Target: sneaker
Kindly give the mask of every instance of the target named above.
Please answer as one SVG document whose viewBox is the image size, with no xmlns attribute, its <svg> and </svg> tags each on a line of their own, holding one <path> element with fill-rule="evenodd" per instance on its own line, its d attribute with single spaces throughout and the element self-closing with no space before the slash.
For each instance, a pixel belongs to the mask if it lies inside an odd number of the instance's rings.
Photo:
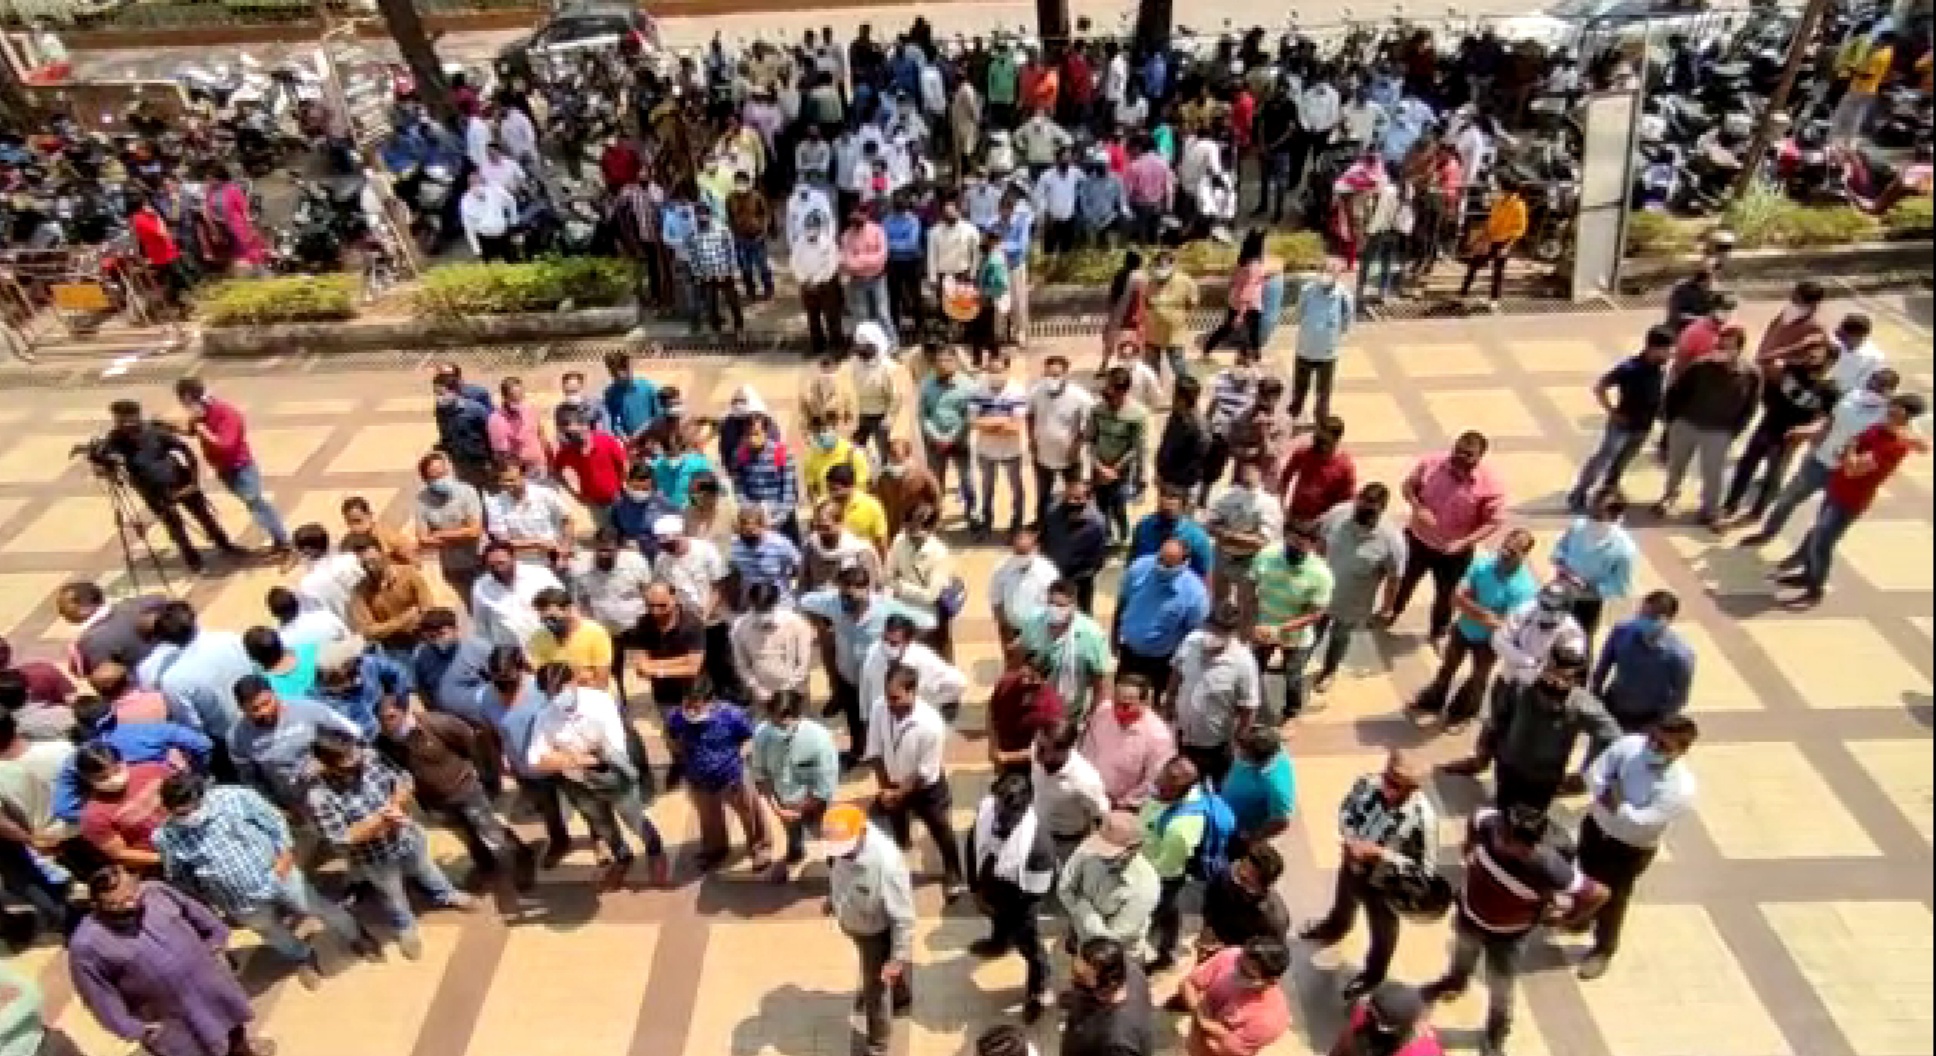
<svg viewBox="0 0 1936 1056">
<path fill-rule="evenodd" d="M 396 938 L 397 947 L 402 956 L 407 960 L 416 961 L 420 959 L 423 951 L 423 946 L 420 933 L 413 927 L 399 933 Z"/>
<path fill-rule="evenodd" d="M 987 959 L 999 957 L 1007 953 L 1010 948 L 1010 944 L 1003 940 L 991 936 L 974 940 L 969 946 L 969 951 L 976 956 Z"/>
<path fill-rule="evenodd" d="M 943 896 L 945 902 L 952 903 L 967 893 L 967 886 L 958 879 L 945 881 L 943 885 Z"/>
<path fill-rule="evenodd" d="M 443 908 L 461 912 L 470 912 L 476 910 L 482 904 L 478 898 L 470 893 L 458 891 L 444 899 L 438 904 Z"/>
<path fill-rule="evenodd" d="M 1578 978 L 1584 981 L 1596 980 L 1604 975 L 1610 966 L 1611 955 L 1598 950 L 1593 950 L 1578 965 L 1576 971 Z"/>
<path fill-rule="evenodd" d="M 1758 531 L 1739 540 L 1737 545 L 1744 548 L 1756 548 L 1766 545 L 1775 538 L 1773 534 L 1765 531 Z"/>
</svg>

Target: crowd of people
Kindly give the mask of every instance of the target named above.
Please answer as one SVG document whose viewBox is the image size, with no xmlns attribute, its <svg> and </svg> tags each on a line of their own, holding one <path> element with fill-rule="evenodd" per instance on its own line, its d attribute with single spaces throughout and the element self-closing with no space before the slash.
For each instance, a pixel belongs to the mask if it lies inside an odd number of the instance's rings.
<svg viewBox="0 0 1936 1056">
<path fill-rule="evenodd" d="M 857 357 L 806 371 L 795 421 L 780 421 L 751 386 L 712 413 L 614 353 L 603 388 L 570 371 L 548 416 L 518 377 L 486 389 L 447 362 L 430 383 L 437 444 L 417 461 L 413 515 L 399 527 L 351 496 L 339 524 L 285 527 L 262 489 L 243 411 L 195 377 L 177 383 L 178 413 L 122 402 L 89 459 L 139 497 L 197 567 L 182 510 L 237 562 L 202 487 L 206 466 L 246 505 L 289 572 L 251 628 L 207 627 L 191 603 L 161 594 L 113 599 L 89 579 L 66 584 L 55 600 L 74 642 L 60 662 L 0 660 L 0 882 L 66 939 L 75 993 L 107 1030 L 162 1056 L 262 1056 L 247 1000 L 220 952 L 229 926 L 250 929 L 311 988 L 353 957 L 421 954 L 412 886 L 431 907 L 472 912 L 493 880 L 525 893 L 572 850 L 571 814 L 591 833 L 601 889 L 674 881 L 669 848 L 646 808 L 658 790 L 683 787 L 697 816 L 702 873 L 744 852 L 773 884 L 829 883 L 833 919 L 857 949 L 865 1051 L 879 1056 L 913 997 L 912 821 L 932 843 L 945 899 L 969 898 L 990 924 L 974 955 L 1025 961 L 1024 1022 L 1061 1006 L 1064 1056 L 1154 1052 L 1160 982 L 1197 1055 L 1259 1053 L 1292 1026 L 1283 977 L 1296 949 L 1336 945 L 1363 915 L 1372 937 L 1335 1053 L 1438 1053 L 1427 1009 L 1465 990 L 1483 958 L 1491 997 L 1482 1051 L 1505 1052 L 1521 958 L 1543 926 L 1593 930 L 1578 975 L 1594 980 L 1617 954 L 1628 901 L 1669 828 L 1692 807 L 1694 648 L 1673 628 L 1681 603 L 1664 589 L 1631 602 L 1636 555 L 1620 475 L 1664 423 L 1668 507 L 1698 455 L 1704 521 L 1764 518 L 1758 543 L 1820 491 L 1814 528 L 1779 571 L 1800 606 L 1821 599 L 1837 542 L 1912 450 L 1923 412 L 1857 314 L 1827 327 L 1819 286 L 1802 283 L 1753 351 L 1707 270 L 1676 288 L 1668 320 L 1594 386 L 1609 415 L 1542 583 L 1483 433 L 1471 430 L 1394 481 L 1362 480 L 1324 383 L 1307 418 L 1305 361 L 1288 389 L 1242 344 L 1233 363 L 1159 391 L 1119 363 L 1090 391 L 1055 354 L 1032 380 L 1001 350 L 970 371 L 949 345 L 898 362 L 879 323 L 856 328 Z M 1275 844 L 1298 807 L 1284 731 L 1333 690 L 1357 641 L 1400 624 L 1429 576 L 1424 630 L 1439 667 L 1409 706 L 1416 723 L 1449 736 L 1478 721 L 1472 754 L 1441 766 L 1444 781 L 1494 774 L 1491 800 L 1471 817 L 1456 867 L 1441 858 L 1430 768 L 1399 749 L 1336 805 L 1340 860 L 1332 911 L 1296 927 L 1275 890 L 1285 865 Z M 986 612 L 1004 655 L 980 731 L 955 728 L 971 680 L 956 666 L 952 627 Z M 1443 974 L 1417 987 L 1388 977 L 1406 923 L 1450 914 L 1456 942 Z M 956 732 L 981 736 L 995 780 L 963 833 L 951 823 Z M 985 585 L 965 582 L 943 526 L 957 503 L 972 546 L 1008 512 L 1007 551 Z M 428 853 L 427 824 L 459 834 L 476 868 L 461 888 Z M 979 1038 L 979 1056 L 1026 1054 L 1026 1034 L 1000 1023 Z M 309 879 L 332 856 L 348 864 L 348 904 Z M 1551 820 L 1555 799 L 1585 795 L 1577 833 Z M 26 1013 L 4 1020 L 25 1053 L 46 1028 Z M 520 833 L 510 796 L 541 819 L 542 840 Z M 1073 953 L 1062 995 L 1048 934 Z M 662 730 L 665 758 L 650 757 L 639 720 Z M 1741 432 L 1750 436 L 1730 481 L 1724 457 Z M 1200 927 L 1183 945 L 1191 890 Z M 314 918 L 331 942 L 298 936 Z"/>
</svg>

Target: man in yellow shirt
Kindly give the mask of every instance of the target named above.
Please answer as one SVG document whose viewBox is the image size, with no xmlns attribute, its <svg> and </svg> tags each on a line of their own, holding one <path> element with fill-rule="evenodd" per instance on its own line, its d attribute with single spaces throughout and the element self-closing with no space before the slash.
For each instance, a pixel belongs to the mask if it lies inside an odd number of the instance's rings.
<svg viewBox="0 0 1936 1056">
<path fill-rule="evenodd" d="M 1855 148 L 1866 125 L 1877 95 L 1893 67 L 1895 35 L 1892 31 L 1884 31 L 1876 36 L 1864 55 L 1856 63 L 1847 91 L 1832 116 L 1830 134 L 1832 143 L 1847 148 Z"/>
<path fill-rule="evenodd" d="M 1513 248 L 1527 233 L 1529 221 L 1527 203 L 1518 185 L 1514 182 L 1502 180 L 1500 194 L 1493 204 L 1482 231 L 1475 232 L 1468 251 L 1468 269 L 1461 287 L 1460 298 L 1468 296 L 1479 272 L 1489 263 L 1492 269 L 1489 308 L 1496 311 L 1502 294 L 1505 264 Z"/>
<path fill-rule="evenodd" d="M 874 547 L 881 556 L 885 556 L 890 537 L 889 526 L 884 508 L 878 499 L 859 487 L 859 479 L 850 466 L 834 466 L 828 472 L 826 482 L 830 498 L 841 507 L 844 528 Z"/>
<path fill-rule="evenodd" d="M 1181 377 L 1188 373 L 1184 352 L 1188 337 L 1186 313 L 1199 304 L 1199 293 L 1194 280 L 1177 268 L 1174 250 L 1162 249 L 1154 256 L 1145 290 L 1146 306 L 1143 338 L 1146 354 L 1163 356 L 1169 362 L 1174 377 Z"/>
<path fill-rule="evenodd" d="M 564 589 L 554 587 L 540 591 L 532 601 L 543 627 L 530 640 L 527 647 L 534 669 L 553 663 L 562 663 L 572 667 L 578 684 L 604 690 L 609 688 L 613 671 L 614 650 L 611 636 L 597 621 L 581 618 L 576 612 L 570 595 Z"/>
<path fill-rule="evenodd" d="M 801 464 L 809 502 L 817 502 L 829 496 L 827 478 L 830 470 L 838 466 L 847 466 L 859 485 L 864 486 L 868 476 L 868 462 L 866 454 L 839 432 L 837 423 L 826 418 L 816 417 L 808 422 L 807 450 Z"/>
</svg>

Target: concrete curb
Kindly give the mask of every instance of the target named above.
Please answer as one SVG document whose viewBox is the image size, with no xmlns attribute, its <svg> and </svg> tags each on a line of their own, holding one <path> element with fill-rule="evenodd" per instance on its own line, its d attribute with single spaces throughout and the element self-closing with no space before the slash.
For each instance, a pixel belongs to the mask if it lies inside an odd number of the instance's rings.
<svg viewBox="0 0 1936 1056">
<path fill-rule="evenodd" d="M 1738 250 L 1730 255 L 1724 275 L 1729 282 L 1815 278 L 1859 274 L 1913 273 L 1927 276 L 1931 271 L 1932 243 L 1928 238 L 1899 241 L 1872 242 L 1833 247 Z M 1702 261 L 1701 252 L 1628 258 L 1622 272 L 1620 293 L 1631 294 L 1667 286 L 1690 274 Z"/>
</svg>

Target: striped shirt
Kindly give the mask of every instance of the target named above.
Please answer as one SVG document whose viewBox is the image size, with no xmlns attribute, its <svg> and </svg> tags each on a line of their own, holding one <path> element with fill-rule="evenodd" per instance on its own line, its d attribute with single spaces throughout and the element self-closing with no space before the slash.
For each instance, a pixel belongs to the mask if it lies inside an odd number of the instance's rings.
<svg viewBox="0 0 1936 1056">
<path fill-rule="evenodd" d="M 1253 369 L 1222 370 L 1214 377 L 1208 418 L 1211 429 L 1218 433 L 1226 433 L 1252 405 L 1255 399 L 1256 375 Z"/>
<path fill-rule="evenodd" d="M 1381 775 L 1369 774 L 1359 776 L 1339 808 L 1339 834 L 1341 838 L 1367 841 L 1385 849 L 1389 856 L 1374 868 L 1374 878 L 1380 871 L 1394 871 L 1416 876 L 1434 872 L 1438 849 L 1438 823 L 1434 806 L 1425 792 L 1416 791 L 1400 804 L 1393 805 L 1384 796 Z"/>
<path fill-rule="evenodd" d="M 1497 851 L 1505 826 L 1504 816 L 1494 809 L 1477 811 L 1470 822 L 1464 863 L 1464 881 L 1459 899 L 1460 913 L 1470 922 L 1488 932 L 1501 935 L 1522 935 L 1537 926 L 1546 907 L 1561 897 L 1577 894 L 1588 884 L 1585 875 L 1555 849 L 1543 843 L 1522 861 Z"/>
<path fill-rule="evenodd" d="M 744 446 L 734 459 L 732 474 L 734 488 L 741 503 L 759 505 L 766 508 L 770 523 L 776 523 L 785 516 L 793 513 L 798 502 L 798 485 L 791 455 L 782 444 L 771 443 L 759 450 Z"/>
<path fill-rule="evenodd" d="M 783 597 L 791 597 L 802 565 L 800 552 L 788 538 L 777 532 L 768 530 L 757 541 L 749 543 L 742 537 L 734 538 L 728 559 L 730 566 L 739 579 L 739 589 L 742 596 L 756 582 L 771 582 L 779 587 Z"/>
</svg>

